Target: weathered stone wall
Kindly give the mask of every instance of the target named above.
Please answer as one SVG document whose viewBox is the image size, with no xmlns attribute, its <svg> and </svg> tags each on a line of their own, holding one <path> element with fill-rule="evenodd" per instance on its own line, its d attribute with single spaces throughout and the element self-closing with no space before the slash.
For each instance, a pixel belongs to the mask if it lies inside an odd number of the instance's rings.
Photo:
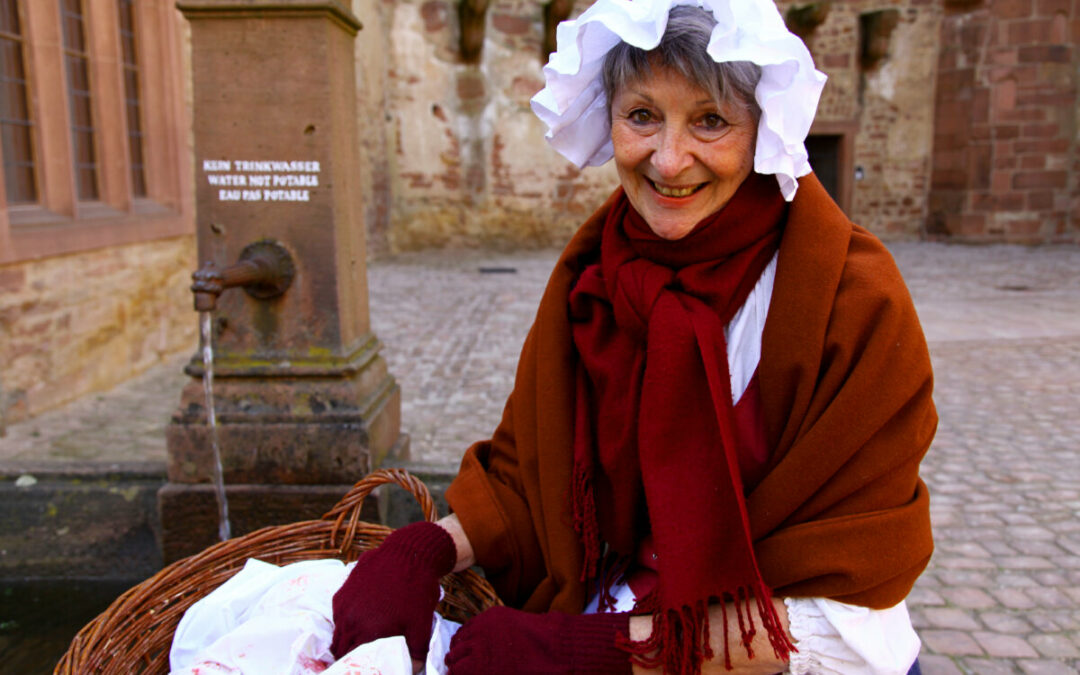
<svg viewBox="0 0 1080 675">
<path fill-rule="evenodd" d="M 855 181 L 849 213 L 852 219 L 883 238 L 917 238 L 925 220 L 933 129 L 933 86 L 938 49 L 937 40 L 941 18 L 940 6 L 930 0 L 895 0 L 886 3 L 871 0 L 840 0 L 833 2 L 825 21 L 805 39 L 819 69 L 829 75 L 816 121 L 845 125 L 854 131 L 854 150 L 849 172 L 860 169 L 861 179 Z M 882 10 L 896 10 L 897 26 L 884 37 L 884 56 L 871 64 L 863 63 L 861 15 Z M 780 3 L 782 14 L 792 6 L 805 3 Z"/>
<path fill-rule="evenodd" d="M 0 410 L 0 420 L 9 424 L 86 394 L 112 387 L 185 348 L 195 349 L 197 342 L 197 321 L 189 289 L 191 271 L 196 267 L 194 240 L 192 235 L 154 242 L 110 248 L 0 267 Z"/>
<path fill-rule="evenodd" d="M 373 39 L 370 29 L 378 22 L 383 49 L 360 67 L 376 87 L 360 95 L 369 104 L 384 103 L 387 142 L 384 150 L 372 133 L 371 148 L 373 220 L 367 226 L 374 252 L 446 245 L 560 245 L 618 182 L 612 165 L 578 172 L 543 141 L 544 127 L 529 110 L 528 100 L 542 85 L 543 4 L 534 0 L 496 0 L 490 3 L 479 64 L 463 64 L 459 49 L 458 3 L 453 0 L 357 0 L 353 7 L 367 26 L 360 41 Z M 891 35 L 887 57 L 868 70 L 860 66 L 860 14 L 884 6 L 871 0 L 835 1 L 827 19 L 807 40 L 820 68 L 830 76 L 818 120 L 843 125 L 853 133 L 854 154 L 847 171 L 861 166 L 863 178 L 854 185 L 850 211 L 855 220 L 884 237 L 917 237 L 924 226 L 933 131 L 933 91 L 941 10 L 932 0 L 902 0 L 883 5 L 899 10 L 901 20 Z M 378 111 L 373 108 L 362 123 L 377 124 Z M 575 16 L 592 3 L 577 1 Z"/>
<path fill-rule="evenodd" d="M 1080 129 L 1077 125 L 1080 95 L 1080 0 L 986 0 L 973 4 L 954 4 L 944 21 L 937 91 L 938 100 L 930 222 L 932 233 L 973 241 L 1080 242 Z"/>
<path fill-rule="evenodd" d="M 463 64 L 459 49 L 458 2 L 450 0 L 397 0 L 379 3 L 377 15 L 385 40 L 385 117 L 388 141 L 384 170 L 389 174 L 376 190 L 389 190 L 388 218 L 369 228 L 373 250 L 399 250 L 432 246 L 481 245 L 535 246 L 561 244 L 618 184 L 612 166 L 579 172 L 543 141 L 544 127 L 529 110 L 528 99 L 542 87 L 542 5 L 534 0 L 496 0 L 489 5 L 482 55 L 478 64 Z M 588 4 L 579 2 L 578 13 Z"/>
</svg>

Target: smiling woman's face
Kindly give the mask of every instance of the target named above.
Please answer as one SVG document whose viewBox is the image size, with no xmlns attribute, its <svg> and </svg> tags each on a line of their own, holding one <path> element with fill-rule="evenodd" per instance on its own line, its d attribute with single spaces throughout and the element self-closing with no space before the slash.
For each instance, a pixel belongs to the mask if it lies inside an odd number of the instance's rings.
<svg viewBox="0 0 1080 675">
<path fill-rule="evenodd" d="M 657 236 L 674 241 L 688 234 L 698 222 L 724 207 L 752 169 L 756 136 L 756 122 L 747 107 L 734 102 L 718 105 L 706 92 L 676 71 L 655 67 L 650 75 L 619 88 L 612 100 L 612 137 L 615 161 L 621 183 L 630 202 Z"/>
</svg>

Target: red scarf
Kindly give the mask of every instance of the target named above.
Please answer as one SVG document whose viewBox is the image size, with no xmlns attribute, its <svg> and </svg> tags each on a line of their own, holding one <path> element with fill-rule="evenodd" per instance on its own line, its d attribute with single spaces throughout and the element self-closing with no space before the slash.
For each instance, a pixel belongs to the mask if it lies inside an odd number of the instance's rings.
<svg viewBox="0 0 1080 675">
<path fill-rule="evenodd" d="M 584 580 L 595 580 L 603 540 L 620 558 L 632 557 L 641 538 L 651 531 L 657 554 L 658 587 L 635 610 L 654 614 L 651 639 L 628 645 L 640 665 L 673 673 L 698 673 L 704 659 L 713 658 L 708 642 L 708 603 L 732 601 L 747 656 L 755 630 L 749 609 L 755 601 L 774 650 L 783 659 L 793 647 L 780 624 L 754 556 L 739 465 L 724 327 L 743 303 L 777 249 L 787 209 L 773 178 L 751 173 L 723 209 L 702 221 L 685 237 L 674 242 L 657 237 L 621 194 L 605 222 L 599 261 L 584 269 L 569 298 L 573 337 L 584 368 L 579 370 L 571 505 L 577 531 L 585 546 Z M 725 643 L 725 661 L 730 669 L 729 646 Z"/>
</svg>

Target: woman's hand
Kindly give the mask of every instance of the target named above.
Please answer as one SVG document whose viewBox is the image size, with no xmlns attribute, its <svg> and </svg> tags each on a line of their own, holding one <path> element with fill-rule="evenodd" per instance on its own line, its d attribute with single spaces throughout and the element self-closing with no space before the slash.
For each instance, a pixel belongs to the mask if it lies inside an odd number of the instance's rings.
<svg viewBox="0 0 1080 675">
<path fill-rule="evenodd" d="M 629 655 L 616 648 L 616 634 L 628 635 L 630 617 L 625 614 L 568 615 L 556 612 L 537 614 L 496 606 L 480 614 L 465 624 L 454 636 L 445 660 L 449 675 L 504 675 L 508 673 L 523 675 L 575 675 L 579 673 L 630 675 Z"/>
<path fill-rule="evenodd" d="M 431 634 L 433 613 L 439 599 L 439 579 L 454 570 L 458 561 L 458 548 L 451 533 L 433 522 L 418 522 L 393 532 L 378 548 L 363 554 L 343 585 L 333 597 L 334 634 L 330 652 L 339 659 L 358 645 L 388 636 L 403 635 L 406 639 L 411 656 L 422 661 L 426 655 Z"/>
<path fill-rule="evenodd" d="M 777 658 L 770 644 L 767 632 L 761 628 L 762 620 L 756 605 L 751 608 L 752 620 L 759 628 L 754 637 L 752 644 L 755 657 L 750 659 L 741 643 L 741 637 L 737 621 L 724 622 L 724 608 L 714 603 L 709 609 L 710 645 L 714 654 L 713 659 L 702 664 L 702 675 L 730 675 L 734 673 L 742 675 L 773 675 L 787 670 L 787 662 Z M 630 618 L 629 637 L 634 641 L 646 641 L 652 633 L 652 615 L 641 615 Z M 783 630 L 790 635 L 786 605 L 782 599 L 774 597 L 772 601 Z M 632 668 L 634 675 L 661 675 L 660 669 L 647 669 L 636 665 Z M 725 641 L 728 647 L 733 669 L 728 670 L 724 662 Z M 729 617 L 734 615 L 735 608 L 729 603 L 726 609 Z"/>
</svg>

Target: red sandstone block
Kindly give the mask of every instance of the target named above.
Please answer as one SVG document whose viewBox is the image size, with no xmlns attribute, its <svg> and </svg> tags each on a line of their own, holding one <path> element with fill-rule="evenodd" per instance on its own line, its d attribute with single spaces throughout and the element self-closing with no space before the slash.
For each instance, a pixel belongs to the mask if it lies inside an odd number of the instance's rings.
<svg viewBox="0 0 1080 675">
<path fill-rule="evenodd" d="M 963 150 L 967 144 L 967 140 L 961 135 L 957 133 L 935 133 L 933 146 L 935 155 L 935 163 L 938 163 L 937 155 L 944 153 L 951 153 L 958 150 Z"/>
<path fill-rule="evenodd" d="M 1035 90 L 1020 92 L 1017 96 L 1017 104 L 1021 106 L 1039 106 L 1058 107 L 1069 109 L 1076 107 L 1078 98 L 1075 92 L 1070 92 L 1062 90 L 1050 89 Z"/>
<path fill-rule="evenodd" d="M 470 100 L 482 99 L 485 94 L 484 80 L 479 77 L 459 77 L 457 83 L 457 93 L 460 99 L 465 100 Z"/>
<path fill-rule="evenodd" d="M 1038 66 L 1031 64 L 1019 64 L 1010 66 L 994 66 L 988 69 L 988 73 L 990 80 L 995 86 L 999 86 L 1009 81 L 1014 81 L 1019 84 L 1032 82 L 1038 80 L 1039 74 Z M 1019 48 L 1015 48 L 1017 51 L 1017 58 L 1019 61 Z"/>
<path fill-rule="evenodd" d="M 1009 22 L 1007 30 L 1007 40 L 1009 45 L 1035 44 L 1050 41 L 1052 21 L 1045 18 L 1035 19 L 1021 20 Z"/>
<path fill-rule="evenodd" d="M 935 140 L 934 153 L 934 168 L 944 170 L 959 170 L 966 166 L 967 162 L 966 144 L 958 144 L 956 147 L 950 148 L 941 147 Z"/>
<path fill-rule="evenodd" d="M 992 168 L 995 169 L 1012 169 L 1016 168 L 1018 163 L 1015 155 L 1010 155 L 1006 156 L 995 156 Z"/>
<path fill-rule="evenodd" d="M 1070 20 L 1062 13 L 1053 16 L 1051 20 L 1051 27 L 1050 42 L 1056 44 L 1066 44 L 1069 40 L 1068 36 L 1069 30 L 1068 25 Z"/>
<path fill-rule="evenodd" d="M 447 3 L 443 0 L 430 0 L 420 6 L 420 13 L 424 23 L 425 31 L 429 32 L 436 32 L 446 27 L 448 23 L 448 12 Z"/>
<path fill-rule="evenodd" d="M 1006 47 L 994 49 L 991 55 L 991 63 L 998 65 L 1016 65 L 1018 60 L 1015 48 Z"/>
<path fill-rule="evenodd" d="M 1012 155 L 1014 152 L 1014 141 L 1008 140 L 995 140 L 992 144 L 993 151 L 996 156 L 1003 156 Z"/>
<path fill-rule="evenodd" d="M 1015 124 L 999 124 L 994 127 L 994 135 L 997 140 L 1011 140 L 1019 137 L 1020 133 L 1020 126 Z"/>
<path fill-rule="evenodd" d="M 939 73 L 938 82 L 938 87 L 946 91 L 950 92 L 950 98 L 956 99 L 961 98 L 967 98 L 974 84 L 974 78 L 975 72 L 974 68 L 965 68 L 963 69 L 955 70 Z"/>
<path fill-rule="evenodd" d="M 965 189 L 967 186 L 967 172 L 960 169 L 942 169 L 936 166 L 932 169 L 931 181 L 931 185 L 934 190 Z"/>
<path fill-rule="evenodd" d="M 990 104 L 995 120 L 1001 121 L 1004 113 L 1012 112 L 1016 108 L 1017 102 L 1017 89 L 1015 79 L 1008 79 L 995 83 L 992 94 L 992 101 Z"/>
<path fill-rule="evenodd" d="M 996 195 L 995 206 L 998 211 L 1019 211 L 1023 210 L 1025 202 L 1025 194 L 1021 192 L 1009 192 Z"/>
<path fill-rule="evenodd" d="M 983 142 L 988 141 L 993 137 L 992 128 L 989 124 L 981 123 L 971 125 L 969 137 L 972 142 Z"/>
<path fill-rule="evenodd" d="M 1033 9 L 1031 0 L 995 0 L 991 5 L 991 11 L 993 15 L 999 19 L 1014 19 L 1027 17 L 1031 14 Z"/>
<path fill-rule="evenodd" d="M 971 210 L 975 212 L 987 212 L 995 210 L 995 198 L 991 193 L 983 191 L 971 192 L 970 199 Z"/>
<path fill-rule="evenodd" d="M 1029 171 L 1025 172 L 1018 172 L 1013 176 L 1012 187 L 1016 189 L 1041 188 L 1065 188 L 1067 180 L 1067 172 L 1063 171 Z"/>
<path fill-rule="evenodd" d="M 823 55 L 822 62 L 825 68 L 849 68 L 851 64 L 851 55 L 848 53 L 841 54 L 833 53 Z"/>
<path fill-rule="evenodd" d="M 1041 170 L 1046 168 L 1046 156 L 1042 154 L 1034 154 L 1032 155 L 1025 155 L 1021 157 L 1020 168 L 1027 170 Z"/>
<path fill-rule="evenodd" d="M 1053 208 L 1054 204 L 1054 193 L 1049 190 L 1031 190 L 1027 196 L 1027 205 L 1029 209 L 1039 211 L 1049 210 Z"/>
<path fill-rule="evenodd" d="M 1030 108 L 995 110 L 995 120 L 999 122 L 1040 122 L 1046 120 L 1046 110 L 1039 108 Z"/>
<path fill-rule="evenodd" d="M 1063 45 L 1038 45 L 1034 46 L 1022 47 L 1018 51 L 1018 57 L 1021 62 L 1034 63 L 1054 62 L 1059 63 L 1070 63 L 1072 56 L 1070 47 Z"/>
<path fill-rule="evenodd" d="M 1069 14 L 1070 0 L 1037 0 L 1037 14 L 1044 16 L 1052 16 L 1057 13 Z"/>
<path fill-rule="evenodd" d="M 982 48 L 986 41 L 985 36 L 988 29 L 986 25 L 978 23 L 968 23 L 961 28 L 959 32 L 960 44 L 962 50 L 969 54 L 973 54 Z"/>
<path fill-rule="evenodd" d="M 958 228 L 958 233 L 963 235 L 980 234 L 984 232 L 986 225 L 986 216 L 979 214 L 962 214 L 957 224 Z"/>
<path fill-rule="evenodd" d="M 1064 153 L 1068 151 L 1069 147 L 1069 139 L 1057 138 L 1055 139 L 1022 139 L 1015 141 L 1014 149 L 1016 153 L 1021 154 L 1033 153 L 1054 154 Z"/>
<path fill-rule="evenodd" d="M 1009 190 L 1012 186 L 1014 174 L 1013 171 L 994 170 L 992 173 L 991 187 L 996 192 L 1001 192 Z"/>
<path fill-rule="evenodd" d="M 524 17 L 506 14 L 494 14 L 492 17 L 492 26 L 496 29 L 504 33 L 512 35 L 519 35 L 524 34 L 530 31 L 532 26 L 532 22 Z"/>
<path fill-rule="evenodd" d="M 1022 136 L 1026 138 L 1050 138 L 1061 134 L 1064 130 L 1060 125 L 1053 123 L 1044 123 L 1040 124 L 1027 124 L 1022 127 Z"/>
<path fill-rule="evenodd" d="M 985 87 L 976 87 L 973 92 L 970 106 L 972 123 L 985 123 L 989 122 L 991 103 L 991 91 Z"/>
<path fill-rule="evenodd" d="M 1036 218 L 1028 219 L 1009 221 L 1008 226 L 1009 233 L 1015 235 L 1034 235 L 1040 233 L 1042 226 L 1041 220 Z"/>
<path fill-rule="evenodd" d="M 17 267 L 0 269 L 0 293 L 13 293 L 17 291 L 22 290 L 25 285 L 25 270 Z"/>
</svg>

